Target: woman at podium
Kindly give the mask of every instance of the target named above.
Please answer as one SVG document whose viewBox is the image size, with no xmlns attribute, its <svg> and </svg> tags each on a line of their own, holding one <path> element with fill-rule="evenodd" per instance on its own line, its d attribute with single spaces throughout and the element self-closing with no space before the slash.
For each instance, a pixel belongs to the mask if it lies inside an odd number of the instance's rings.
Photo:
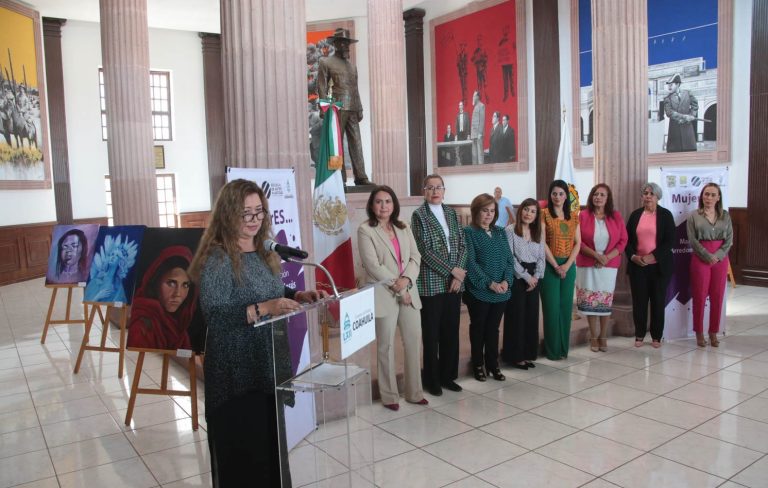
<svg viewBox="0 0 768 488">
<path fill-rule="evenodd" d="M 268 202 L 261 188 L 253 182 L 240 179 L 229 183 L 222 188 L 214 205 L 212 216 L 190 267 L 190 276 L 200 285 L 200 304 L 208 326 L 204 367 L 206 415 L 213 483 L 214 487 L 251 486 L 255 483 L 264 486 L 291 486 L 285 439 L 280 440 L 274 378 L 291 377 L 291 366 L 287 335 L 276 335 L 273 345 L 271 326 L 253 327 L 256 322 L 298 310 L 300 303 L 318 300 L 318 291 L 294 291 L 284 286 L 280 278 L 280 258 L 275 252 L 265 250 L 263 243 L 272 234 Z"/>
</svg>

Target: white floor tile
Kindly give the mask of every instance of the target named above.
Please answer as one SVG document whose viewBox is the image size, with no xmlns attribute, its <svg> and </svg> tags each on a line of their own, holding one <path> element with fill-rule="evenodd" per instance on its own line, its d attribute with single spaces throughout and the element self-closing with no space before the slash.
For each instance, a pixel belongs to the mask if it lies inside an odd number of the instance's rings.
<svg viewBox="0 0 768 488">
<path fill-rule="evenodd" d="M 120 432 L 120 428 L 113 418 L 108 414 L 104 413 L 89 417 L 68 421 L 60 422 L 43 426 L 43 432 L 49 447 L 59 446 L 88 439 L 95 438 Z"/>
<path fill-rule="evenodd" d="M 577 432 L 576 428 L 527 412 L 519 414 L 482 427 L 483 430 L 502 439 L 529 449 L 535 449 L 542 446 Z"/>
<path fill-rule="evenodd" d="M 768 398 L 759 396 L 748 400 L 740 404 L 729 410 L 729 412 L 740 416 L 763 422 L 768 422 Z"/>
<path fill-rule="evenodd" d="M 527 450 L 486 433 L 479 430 L 472 430 L 430 445 L 423 449 L 429 453 L 467 472 L 474 474 L 528 452 Z"/>
<path fill-rule="evenodd" d="M 48 478 L 56 475 L 48 453 L 45 449 L 33 452 L 0 459 L 0 488 L 4 488 Z"/>
<path fill-rule="evenodd" d="M 712 409 L 724 411 L 737 405 L 750 398 L 748 394 L 699 383 L 692 383 L 679 389 L 669 392 L 665 396 L 707 407 Z"/>
<path fill-rule="evenodd" d="M 75 472 L 59 475 L 61 488 L 102 487 L 147 488 L 157 486 L 157 482 L 139 458 L 134 458 L 98 466 Z"/>
<path fill-rule="evenodd" d="M 555 487 L 564 488 L 578 487 L 588 482 L 594 478 L 592 475 L 543 456 L 534 452 L 530 452 L 475 475 L 497 487 L 505 488 Z"/>
<path fill-rule="evenodd" d="M 39 423 L 35 409 L 27 409 L 0 414 L 0 434 L 37 427 Z"/>
<path fill-rule="evenodd" d="M 587 432 L 579 432 L 535 450 L 540 454 L 596 476 L 600 476 L 633 459 L 642 455 L 642 451 Z"/>
<path fill-rule="evenodd" d="M 574 394 L 575 397 L 579 398 L 620 410 L 627 410 L 641 404 L 649 401 L 657 397 L 657 395 L 650 393 L 611 383 L 604 383 L 597 386 L 579 392 Z"/>
<path fill-rule="evenodd" d="M 696 381 L 698 383 L 707 384 L 711 386 L 733 390 L 753 395 L 760 393 L 768 388 L 768 379 L 762 378 L 725 370 L 722 370 Z"/>
<path fill-rule="evenodd" d="M 147 454 L 141 457 L 159 483 L 164 484 L 204 473 L 210 472 L 209 450 L 207 440 L 195 443 L 187 444 L 162 451 Z"/>
<path fill-rule="evenodd" d="M 647 370 L 641 370 L 612 380 L 611 383 L 617 384 L 659 395 L 663 394 L 688 384 L 689 380 L 664 375 L 651 372 Z"/>
<path fill-rule="evenodd" d="M 0 458 L 5 458 L 39 450 L 46 448 L 45 441 L 40 427 L 32 427 L 34 428 L 13 431 L 0 435 Z"/>
<path fill-rule="evenodd" d="M 464 432 L 471 430 L 470 426 L 444 415 L 434 411 L 427 411 L 381 424 L 380 423 L 379 427 L 404 440 L 418 447 L 421 447 Z"/>
<path fill-rule="evenodd" d="M 733 481 L 750 488 L 758 488 L 766 486 L 766 480 L 768 480 L 768 457 L 764 457 L 742 471 L 733 478 Z"/>
<path fill-rule="evenodd" d="M 602 383 L 602 380 L 572 373 L 565 370 L 561 370 L 548 374 L 539 376 L 527 381 L 529 383 L 546 388 L 557 391 L 564 394 L 572 394 L 592 387 Z"/>
<path fill-rule="evenodd" d="M 474 396 L 439 407 L 434 410 L 460 421 L 473 427 L 479 427 L 513 415 L 521 412 L 521 410 L 507 404 L 492 399 L 485 396 Z"/>
<path fill-rule="evenodd" d="M 406 486 L 415 486 L 427 488 L 444 486 L 452 482 L 465 478 L 467 473 L 421 450 L 414 450 L 386 460 L 376 464 L 375 473 L 376 484 L 382 488 L 400 488 Z"/>
<path fill-rule="evenodd" d="M 763 456 L 762 453 L 741 447 L 709 437 L 689 432 L 652 451 L 654 454 L 679 463 L 726 479 L 731 477 Z"/>
<path fill-rule="evenodd" d="M 638 369 L 613 362 L 605 361 L 598 359 L 594 359 L 589 361 L 578 364 L 567 369 L 569 372 L 603 380 L 609 381 L 624 375 L 637 371 Z"/>
<path fill-rule="evenodd" d="M 314 482 L 332 478 L 348 471 L 344 466 L 324 451 L 312 445 L 307 444 L 296 448 L 291 451 L 289 464 L 291 472 L 291 479 L 294 486 L 304 486 Z"/>
<path fill-rule="evenodd" d="M 573 397 L 567 397 L 531 410 L 531 412 L 544 417 L 564 423 L 575 428 L 582 429 L 618 414 L 620 411 L 612 408 L 600 405 Z"/>
<path fill-rule="evenodd" d="M 142 455 L 200 441 L 207 439 L 207 433 L 199 427 L 197 431 L 192 430 L 191 420 L 187 418 L 127 431 L 126 430 L 125 435 L 138 453 Z"/>
<path fill-rule="evenodd" d="M 566 396 L 561 393 L 524 382 L 520 382 L 504 388 L 491 392 L 486 395 L 490 398 L 503 402 L 523 410 L 528 410 L 562 398 Z"/>
<path fill-rule="evenodd" d="M 660 397 L 630 410 L 629 412 L 649 419 L 665 423 L 685 429 L 691 429 L 719 414 L 719 411 L 696 405 L 667 397 Z"/>
<path fill-rule="evenodd" d="M 685 433 L 683 429 L 628 413 L 623 413 L 585 429 L 589 432 L 630 446 L 645 451 L 649 451 L 668 441 Z"/>
<path fill-rule="evenodd" d="M 59 475 L 67 473 L 131 458 L 137 457 L 137 453 L 122 433 L 105 436 L 86 440 L 57 447 L 53 447 L 49 449 L 54 466 Z"/>
<path fill-rule="evenodd" d="M 645 488 L 678 487 L 715 488 L 723 483 L 723 479 L 652 454 L 646 454 L 603 476 L 608 481 L 625 488 Z"/>
<path fill-rule="evenodd" d="M 768 424 L 760 422 L 728 413 L 725 413 L 705 423 L 698 427 L 694 431 L 700 434 L 712 437 L 763 453 L 768 453 Z"/>
</svg>

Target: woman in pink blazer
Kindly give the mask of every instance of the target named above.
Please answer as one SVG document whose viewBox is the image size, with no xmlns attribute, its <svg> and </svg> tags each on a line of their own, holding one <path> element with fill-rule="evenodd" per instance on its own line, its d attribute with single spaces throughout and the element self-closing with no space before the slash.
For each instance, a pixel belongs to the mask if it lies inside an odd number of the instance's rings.
<svg viewBox="0 0 768 488">
<path fill-rule="evenodd" d="M 587 208 L 579 214 L 581 233 L 581 249 L 576 261 L 577 269 L 576 287 L 577 291 L 577 307 L 582 314 L 586 315 L 590 329 L 590 348 L 594 352 L 607 350 L 606 330 L 611 311 L 618 268 L 621 262 L 621 256 L 627 243 L 627 232 L 621 214 L 614 209 L 611 189 L 603 182 L 592 188 L 587 201 Z"/>
</svg>

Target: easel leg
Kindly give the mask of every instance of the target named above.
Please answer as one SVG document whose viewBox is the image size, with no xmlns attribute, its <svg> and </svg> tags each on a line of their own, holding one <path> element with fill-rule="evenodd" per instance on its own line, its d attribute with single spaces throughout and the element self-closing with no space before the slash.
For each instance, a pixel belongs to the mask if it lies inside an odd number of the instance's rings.
<svg viewBox="0 0 768 488">
<path fill-rule="evenodd" d="M 161 387 L 162 390 L 167 390 L 167 383 L 169 366 L 169 362 L 170 356 L 164 353 L 163 358 L 162 372 Z"/>
<path fill-rule="evenodd" d="M 74 371 L 76 375 L 79 371 L 87 343 L 88 345 L 90 331 L 91 331 L 93 321 L 95 317 L 96 311 L 99 310 L 98 304 L 91 307 L 91 312 L 86 320 L 83 338 Z"/>
<path fill-rule="evenodd" d="M 127 307 L 124 305 L 121 312 L 120 327 L 120 336 L 118 348 L 119 348 L 119 360 L 118 377 L 122 378 L 123 375 L 124 363 L 126 336 L 127 321 L 128 311 Z"/>
<path fill-rule="evenodd" d="M 99 309 L 99 314 L 101 319 L 102 329 L 102 333 L 101 340 L 100 344 L 101 348 L 105 348 L 106 346 L 107 335 L 109 327 L 109 320 L 110 312 L 112 308 L 112 305 L 107 305 L 106 314 L 106 318 L 101 315 L 101 311 Z"/>
<path fill-rule="evenodd" d="M 52 292 L 48 311 L 41 339 L 41 344 L 45 343 L 53 312 L 58 288 L 52 288 Z"/>
<path fill-rule="evenodd" d="M 146 352 L 141 351 L 138 356 L 133 380 L 131 390 L 125 421 L 125 425 L 130 425 L 131 420 L 136 401 L 137 393 L 140 381 L 145 353 Z"/>
<path fill-rule="evenodd" d="M 68 290 L 67 296 L 66 309 L 65 320 L 69 322 L 70 320 L 71 322 L 71 305 L 72 299 L 73 287 L 68 287 L 67 292 Z"/>
<path fill-rule="evenodd" d="M 189 359 L 190 387 L 191 403 L 192 426 L 194 431 L 198 431 L 198 408 L 197 404 L 196 371 L 196 367 L 195 354 L 193 354 Z"/>
</svg>

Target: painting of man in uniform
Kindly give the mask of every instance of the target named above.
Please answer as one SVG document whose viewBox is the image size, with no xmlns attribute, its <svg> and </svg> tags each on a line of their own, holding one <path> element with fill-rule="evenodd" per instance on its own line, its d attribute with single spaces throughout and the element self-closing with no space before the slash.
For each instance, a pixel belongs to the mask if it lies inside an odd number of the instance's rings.
<svg viewBox="0 0 768 488">
<path fill-rule="evenodd" d="M 98 224 L 84 224 L 80 225 L 56 225 L 53 231 L 46 278 L 46 284 L 75 284 L 87 281 L 89 269 L 94 255 L 95 243 L 99 228 Z"/>
<path fill-rule="evenodd" d="M 493 121 L 491 115 L 496 112 L 509 115 L 508 129 L 510 142 L 518 139 L 517 56 L 516 0 L 509 0 L 472 13 L 436 24 L 434 28 L 435 106 L 436 118 L 433 131 L 437 148 L 437 162 L 439 167 L 511 162 L 517 153 L 514 147 L 503 154 L 497 150 L 491 155 L 490 140 L 494 130 L 501 120 Z M 453 123 L 457 136 L 465 116 L 458 107 L 462 107 L 471 124 L 473 134 L 467 142 L 458 136 L 451 140 L 444 140 L 444 128 Z"/>
<path fill-rule="evenodd" d="M 683 0 L 672 3 L 660 0 L 648 0 L 649 122 L 649 153 L 714 150 L 716 145 L 718 62 L 718 0 Z"/>
<path fill-rule="evenodd" d="M 146 230 L 137 268 L 137 276 L 128 328 L 127 346 L 133 348 L 168 350 L 183 349 L 201 351 L 204 337 L 202 317 L 198 305 L 198 288 L 186 273 L 202 234 L 202 229 L 169 229 L 151 228 Z"/>
<path fill-rule="evenodd" d="M 8 0 L 0 0 L 0 188 L 11 188 L 24 187 L 17 184 L 6 185 L 5 182 L 38 182 L 34 187 L 44 188 L 49 176 L 44 159 L 42 135 L 44 106 L 39 79 L 38 64 L 39 60 L 36 48 L 36 26 L 39 30 L 39 20 L 29 15 L 37 13 Z"/>
<path fill-rule="evenodd" d="M 101 226 L 95 244 L 96 250 L 92 261 L 87 284 L 84 293 L 84 302 L 130 304 L 133 293 L 136 261 L 145 228 L 144 226 L 119 226 L 111 227 Z"/>
</svg>

